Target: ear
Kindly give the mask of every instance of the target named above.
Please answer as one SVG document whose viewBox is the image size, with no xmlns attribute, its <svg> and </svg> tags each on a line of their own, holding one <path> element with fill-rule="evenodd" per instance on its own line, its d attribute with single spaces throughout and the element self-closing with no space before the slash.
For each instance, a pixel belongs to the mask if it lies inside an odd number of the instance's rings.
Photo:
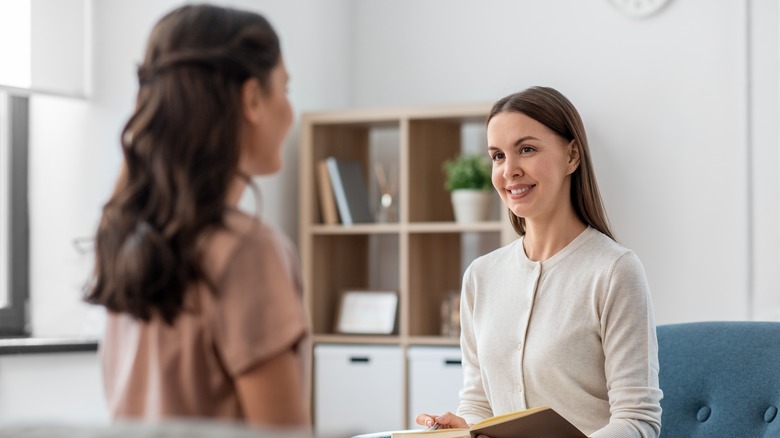
<svg viewBox="0 0 780 438">
<path fill-rule="evenodd" d="M 241 91 L 241 106 L 244 120 L 251 124 L 257 124 L 263 117 L 264 107 L 263 90 L 257 78 L 252 77 L 248 79 L 242 84 Z"/>
<path fill-rule="evenodd" d="M 579 167 L 580 161 L 580 148 L 576 138 L 569 143 L 568 147 L 568 166 L 567 175 L 572 174 Z"/>
</svg>

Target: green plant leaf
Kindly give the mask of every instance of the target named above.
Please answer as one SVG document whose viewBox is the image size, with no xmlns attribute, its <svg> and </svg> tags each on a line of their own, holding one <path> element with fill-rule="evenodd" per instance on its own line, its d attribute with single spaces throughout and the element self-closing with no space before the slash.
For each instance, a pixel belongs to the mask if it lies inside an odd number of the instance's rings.
<svg viewBox="0 0 780 438">
<path fill-rule="evenodd" d="M 460 189 L 473 189 L 488 190 L 492 187 L 491 176 L 491 166 L 486 157 L 478 154 L 467 154 L 448 160 L 443 163 L 443 168 L 445 176 L 445 188 L 449 191 Z"/>
</svg>

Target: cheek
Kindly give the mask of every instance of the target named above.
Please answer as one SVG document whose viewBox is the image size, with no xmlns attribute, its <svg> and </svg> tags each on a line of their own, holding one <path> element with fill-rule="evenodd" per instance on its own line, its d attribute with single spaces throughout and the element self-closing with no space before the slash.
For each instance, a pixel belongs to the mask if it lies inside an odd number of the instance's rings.
<svg viewBox="0 0 780 438">
<path fill-rule="evenodd" d="M 498 166 L 492 165 L 491 179 L 492 183 L 495 189 L 500 193 L 502 192 L 503 182 L 503 174 L 501 168 Z"/>
<path fill-rule="evenodd" d="M 284 132 L 285 136 L 291 126 L 293 119 L 293 110 L 288 98 L 285 96 L 283 99 L 282 107 L 283 123 L 284 128 L 285 126 Z"/>
</svg>

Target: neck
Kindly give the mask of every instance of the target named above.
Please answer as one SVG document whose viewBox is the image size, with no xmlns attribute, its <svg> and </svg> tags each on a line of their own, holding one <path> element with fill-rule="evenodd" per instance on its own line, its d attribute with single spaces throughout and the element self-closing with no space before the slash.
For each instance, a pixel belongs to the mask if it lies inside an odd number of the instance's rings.
<svg viewBox="0 0 780 438">
<path fill-rule="evenodd" d="M 239 177 L 235 177 L 233 181 L 228 189 L 226 200 L 226 205 L 230 207 L 237 207 L 244 191 L 248 183 L 243 179 Z"/>
<path fill-rule="evenodd" d="M 571 242 L 581 233 L 586 229 L 586 225 L 573 212 L 561 217 L 546 221 L 537 221 L 526 219 L 525 224 L 525 236 L 523 240 L 523 244 L 527 257 L 531 260 L 543 262 L 552 257 Z"/>
</svg>

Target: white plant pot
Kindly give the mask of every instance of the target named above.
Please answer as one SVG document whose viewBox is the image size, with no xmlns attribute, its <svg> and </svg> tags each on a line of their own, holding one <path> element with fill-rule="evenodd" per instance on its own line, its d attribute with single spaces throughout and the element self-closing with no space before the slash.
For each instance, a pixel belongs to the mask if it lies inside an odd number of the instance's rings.
<svg viewBox="0 0 780 438">
<path fill-rule="evenodd" d="M 492 192 L 488 190 L 470 189 L 456 189 L 451 192 L 451 201 L 453 206 L 455 221 L 459 223 L 473 223 L 487 220 L 489 216 Z"/>
</svg>

